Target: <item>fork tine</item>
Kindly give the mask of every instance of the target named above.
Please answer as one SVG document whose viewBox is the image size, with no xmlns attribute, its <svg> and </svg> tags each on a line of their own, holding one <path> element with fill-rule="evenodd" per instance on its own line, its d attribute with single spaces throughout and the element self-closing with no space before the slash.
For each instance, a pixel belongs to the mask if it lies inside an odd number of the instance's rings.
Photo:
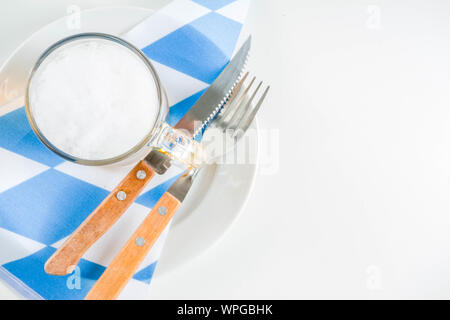
<svg viewBox="0 0 450 320">
<path fill-rule="evenodd" d="M 228 137 L 237 141 L 243 136 L 250 126 L 259 110 L 269 91 L 270 86 L 267 86 L 254 107 L 253 108 L 253 103 L 256 99 L 263 85 L 262 81 L 258 83 L 257 87 L 253 90 L 253 86 L 256 82 L 256 78 L 254 75 L 248 84 L 244 84 L 249 76 L 249 72 L 247 72 L 239 81 L 234 88 L 216 120 L 213 125 L 224 133 L 224 137 Z"/>
<path fill-rule="evenodd" d="M 266 97 L 270 89 L 270 86 L 268 86 L 262 95 L 255 107 L 251 112 L 246 118 L 243 126 L 239 128 L 240 127 L 238 127 L 241 132 L 244 133 L 246 132 L 253 121 L 260 108 Z"/>
<path fill-rule="evenodd" d="M 225 126 L 226 128 L 230 128 L 230 124 L 232 124 L 236 119 L 241 112 L 242 114 L 242 106 L 249 91 L 253 85 L 257 77 L 253 77 L 253 78 L 242 94 L 236 100 L 233 105 L 229 109 L 227 116 L 229 119 L 228 121 L 224 116 L 223 120 L 226 124 Z"/>
<path fill-rule="evenodd" d="M 252 103 L 257 94 L 263 83 L 264 82 L 260 82 L 250 98 L 247 102 L 245 106 L 240 108 L 242 111 L 238 119 L 234 119 L 238 121 L 235 121 L 234 123 L 230 121 L 230 128 L 234 129 L 235 130 L 240 128 L 242 123 L 243 119 L 245 119 L 248 112 L 251 108 Z"/>
</svg>

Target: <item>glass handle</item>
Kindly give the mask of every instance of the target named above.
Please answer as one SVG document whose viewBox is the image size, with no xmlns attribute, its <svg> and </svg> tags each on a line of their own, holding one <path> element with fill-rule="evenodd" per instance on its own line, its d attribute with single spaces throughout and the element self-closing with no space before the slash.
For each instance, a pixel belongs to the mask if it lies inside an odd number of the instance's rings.
<svg viewBox="0 0 450 320">
<path fill-rule="evenodd" d="M 173 159 L 189 166 L 196 167 L 200 167 L 205 161 L 205 151 L 201 144 L 197 142 L 180 130 L 174 128 L 165 123 L 164 122 L 157 139 L 155 148 L 168 155 Z"/>
</svg>

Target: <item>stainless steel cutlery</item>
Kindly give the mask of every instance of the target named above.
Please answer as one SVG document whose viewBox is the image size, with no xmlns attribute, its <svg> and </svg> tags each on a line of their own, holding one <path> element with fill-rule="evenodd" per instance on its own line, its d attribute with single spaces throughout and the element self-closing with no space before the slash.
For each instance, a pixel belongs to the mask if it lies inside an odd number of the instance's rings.
<svg viewBox="0 0 450 320">
<path fill-rule="evenodd" d="M 47 261 L 44 268 L 48 274 L 57 275 L 66 275 L 72 272 L 74 268 L 85 253 L 96 241 L 112 227 L 139 195 L 155 174 L 164 174 L 171 165 L 172 161 L 170 155 L 181 150 L 169 150 L 172 146 L 168 145 L 166 150 L 153 150 L 144 160 L 140 161 L 122 181 L 88 217 L 69 237 Z M 197 155 L 200 148 L 198 143 L 194 140 L 215 117 L 229 98 L 240 78 L 247 59 L 251 44 L 250 36 L 231 61 L 209 88 L 174 128 L 168 127 L 164 134 L 173 135 L 175 139 L 185 141 L 189 154 Z M 192 165 L 195 159 L 188 159 L 188 164 Z"/>
<path fill-rule="evenodd" d="M 108 300 L 117 298 L 120 293 L 139 267 L 158 238 L 167 226 L 185 198 L 190 189 L 197 174 L 202 167 L 187 170 L 171 187 L 161 198 L 105 271 L 85 298 L 89 300 Z M 262 85 L 262 81 L 253 92 L 251 87 L 256 80 L 255 76 L 249 85 L 243 90 L 245 80 L 248 76 L 248 72 L 236 86 L 227 102 L 215 121 L 213 126 L 222 134 L 215 137 L 220 139 L 232 137 L 234 146 L 244 135 L 262 104 L 269 90 L 268 86 L 254 106 L 253 103 L 258 92 Z M 223 152 L 228 151 L 223 148 Z"/>
</svg>

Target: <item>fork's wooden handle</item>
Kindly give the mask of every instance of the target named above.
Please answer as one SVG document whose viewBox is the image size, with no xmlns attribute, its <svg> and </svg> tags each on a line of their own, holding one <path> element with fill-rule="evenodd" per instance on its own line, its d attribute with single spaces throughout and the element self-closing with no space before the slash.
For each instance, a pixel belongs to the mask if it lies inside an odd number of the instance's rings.
<svg viewBox="0 0 450 320">
<path fill-rule="evenodd" d="M 134 201 L 156 173 L 145 161 L 140 161 L 121 182 L 71 235 L 55 253 L 49 258 L 44 267 L 46 273 L 53 275 L 66 275 L 71 273 L 83 255 L 122 215 Z"/>
<path fill-rule="evenodd" d="M 107 268 L 88 294 L 85 299 L 88 300 L 112 300 L 117 298 L 125 286 L 137 270 L 158 238 L 166 227 L 181 204 L 177 198 L 166 192 L 148 215 L 112 262 Z"/>
</svg>

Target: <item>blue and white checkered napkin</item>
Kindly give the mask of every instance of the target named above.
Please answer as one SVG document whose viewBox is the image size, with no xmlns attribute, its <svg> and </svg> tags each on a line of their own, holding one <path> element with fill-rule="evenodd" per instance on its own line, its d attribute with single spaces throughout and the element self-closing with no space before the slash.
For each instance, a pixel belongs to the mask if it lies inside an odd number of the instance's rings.
<svg viewBox="0 0 450 320">
<path fill-rule="evenodd" d="M 103 271 L 159 198 L 179 175 L 179 169 L 173 168 L 166 175 L 155 177 L 148 187 L 113 228 L 91 248 L 71 275 L 62 277 L 46 275 L 43 268 L 45 262 L 58 247 L 97 206 L 126 174 L 130 168 L 96 168 L 77 165 L 63 160 L 45 148 L 36 137 L 29 126 L 23 106 L 4 114 L 0 114 L 0 277 L 26 297 L 37 299 L 83 299 Z M 169 123 L 173 125 L 187 112 L 228 63 L 235 49 L 248 8 L 249 0 L 175 0 L 127 33 L 123 37 L 142 49 L 155 66 L 166 89 L 171 105 Z M 148 289 L 165 237 L 164 233 L 120 297 L 126 299 L 141 299 L 147 297 Z"/>
</svg>

